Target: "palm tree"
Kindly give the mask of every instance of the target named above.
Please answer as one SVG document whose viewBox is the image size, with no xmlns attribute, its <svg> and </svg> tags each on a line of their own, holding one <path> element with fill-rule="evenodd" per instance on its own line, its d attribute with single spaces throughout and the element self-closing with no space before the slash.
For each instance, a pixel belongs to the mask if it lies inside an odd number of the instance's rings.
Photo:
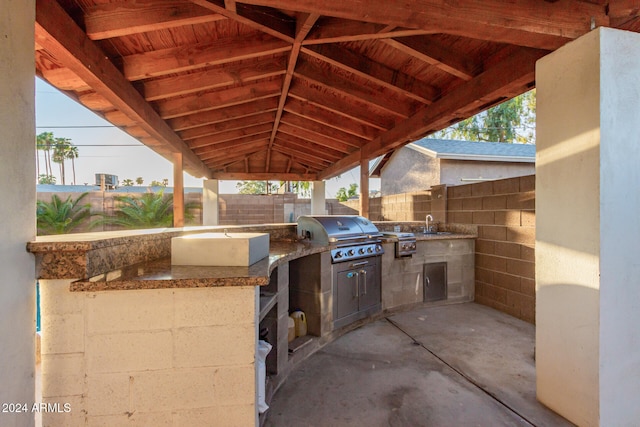
<svg viewBox="0 0 640 427">
<path fill-rule="evenodd" d="M 71 145 L 70 139 L 66 138 L 55 138 L 55 144 L 53 150 L 53 161 L 59 164 L 60 168 L 60 172 L 62 183 L 62 185 L 65 185 L 65 172 L 64 163 L 67 158 L 68 152 Z"/>
<path fill-rule="evenodd" d="M 70 159 L 72 163 L 73 180 L 72 184 L 75 185 L 76 183 L 75 163 L 75 159 L 79 157 L 79 151 L 78 147 L 73 145 L 74 144 L 70 144 L 66 152 L 66 159 Z"/>
<path fill-rule="evenodd" d="M 58 234 L 70 233 L 86 219 L 91 216 L 90 207 L 90 203 L 82 204 L 79 203 L 89 194 L 85 192 L 74 201 L 70 195 L 63 202 L 58 195 L 54 194 L 52 196 L 51 202 L 37 200 L 37 227 L 39 235 Z"/>
<path fill-rule="evenodd" d="M 135 181 L 137 185 L 142 185 L 144 181 L 142 177 L 137 177 Z"/>
<path fill-rule="evenodd" d="M 119 205 L 113 217 L 103 215 L 103 218 L 92 223 L 92 227 L 103 225 L 113 225 L 129 229 L 134 229 L 164 227 L 173 227 L 173 204 L 171 195 L 164 195 L 162 190 L 157 193 L 148 192 L 139 197 L 129 195 L 127 196 L 115 196 L 114 199 Z M 189 219 L 194 216 L 189 211 L 199 206 L 195 203 L 189 203 L 185 205 L 185 219 Z"/>
<path fill-rule="evenodd" d="M 51 160 L 50 151 L 55 144 L 55 140 L 52 132 L 43 132 L 37 135 L 36 140 L 37 145 L 36 146 L 37 150 L 43 151 L 45 156 L 45 175 L 52 176 Z M 38 176 L 40 176 L 39 169 L 39 155 L 37 159 L 38 172 Z"/>
<path fill-rule="evenodd" d="M 122 180 L 122 185 L 125 187 L 133 186 L 134 182 L 132 179 L 127 179 L 129 178 Z"/>
</svg>

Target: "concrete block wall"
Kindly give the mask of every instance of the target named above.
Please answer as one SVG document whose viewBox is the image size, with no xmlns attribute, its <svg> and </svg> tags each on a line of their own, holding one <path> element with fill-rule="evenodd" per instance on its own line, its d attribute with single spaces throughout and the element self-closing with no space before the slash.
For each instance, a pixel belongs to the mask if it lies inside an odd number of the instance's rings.
<svg viewBox="0 0 640 427">
<path fill-rule="evenodd" d="M 535 322 L 535 175 L 458 186 L 448 187 L 447 202 L 448 223 L 471 224 L 478 226 L 478 238 L 476 242 L 475 275 L 475 301 L 489 306 L 531 323 Z"/>
<path fill-rule="evenodd" d="M 69 280 L 41 280 L 42 315 L 42 398 L 45 403 L 69 404 L 70 411 L 43 413 L 43 426 L 105 425 L 203 426 L 213 425 L 246 426 L 256 424 L 256 373 L 254 360 L 257 341 L 256 308 L 257 289 L 253 287 L 140 290 L 97 292 L 69 292 Z"/>
</svg>

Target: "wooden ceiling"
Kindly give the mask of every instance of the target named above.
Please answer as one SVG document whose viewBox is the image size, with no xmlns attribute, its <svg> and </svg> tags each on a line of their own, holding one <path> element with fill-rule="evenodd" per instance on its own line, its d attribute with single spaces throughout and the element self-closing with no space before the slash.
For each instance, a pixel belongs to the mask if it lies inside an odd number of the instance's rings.
<svg viewBox="0 0 640 427">
<path fill-rule="evenodd" d="M 600 25 L 640 31 L 638 0 L 402 0 L 111 0 L 37 0 L 35 63 L 39 76 L 170 160 L 181 152 L 185 170 L 193 175 L 224 179 L 316 180 L 330 178 L 361 163 L 533 88 L 535 60 Z"/>
</svg>

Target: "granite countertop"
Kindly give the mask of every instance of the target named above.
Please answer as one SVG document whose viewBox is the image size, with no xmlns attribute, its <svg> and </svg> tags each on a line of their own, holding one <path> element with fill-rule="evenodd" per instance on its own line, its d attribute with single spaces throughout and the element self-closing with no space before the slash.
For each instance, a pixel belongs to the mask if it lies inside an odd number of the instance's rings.
<svg viewBox="0 0 640 427">
<path fill-rule="evenodd" d="M 171 257 L 166 257 L 152 261 L 138 263 L 92 277 L 71 282 L 70 291 L 90 291 L 177 288 L 225 286 L 263 286 L 269 283 L 270 275 L 274 268 L 283 263 L 293 259 L 329 250 L 328 246 L 286 241 L 270 241 L 270 247 L 269 256 L 250 266 L 244 267 L 183 266 L 171 265 Z"/>
</svg>

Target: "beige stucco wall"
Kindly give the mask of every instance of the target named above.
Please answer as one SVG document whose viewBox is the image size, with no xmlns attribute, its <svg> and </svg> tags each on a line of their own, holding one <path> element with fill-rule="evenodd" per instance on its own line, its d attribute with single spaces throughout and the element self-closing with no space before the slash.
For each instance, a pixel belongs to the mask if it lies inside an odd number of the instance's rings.
<svg viewBox="0 0 640 427">
<path fill-rule="evenodd" d="M 381 175 L 381 191 L 382 195 L 387 195 L 428 190 L 430 186 L 440 184 L 440 168 L 438 160 L 412 149 L 406 147 L 396 151 L 382 170 Z"/>
<path fill-rule="evenodd" d="M 256 324 L 257 288 L 252 286 L 89 292 L 68 292 L 69 280 L 42 280 L 41 284 L 42 324 L 42 390 L 44 403 L 70 404 L 70 413 L 43 413 L 43 424 L 49 426 L 100 425 L 207 426 L 212 425 L 249 426 L 257 423 L 255 352 L 257 341 Z"/>
<path fill-rule="evenodd" d="M 2 134 L 0 141 L 0 180 L 2 231 L 0 245 L 0 403 L 24 403 L 28 405 L 28 413 L 20 413 L 16 411 L 0 412 L 0 425 L 9 427 L 18 426 L 33 426 L 34 418 L 31 408 L 35 398 L 34 372 L 35 368 L 35 286 L 33 257 L 25 251 L 25 244 L 35 237 L 35 159 L 34 30 L 35 8 L 33 0 L 0 0 L 0 76 L 0 103 L 0 127 Z"/>
<path fill-rule="evenodd" d="M 452 160 L 444 159 L 440 159 L 440 183 L 452 186 L 459 185 L 463 185 L 473 181 L 467 181 L 467 179 L 496 180 L 535 174 L 535 163 L 529 163 L 494 162 L 480 161 Z"/>
<path fill-rule="evenodd" d="M 636 426 L 640 416 L 640 322 L 637 248 L 640 225 L 636 217 L 640 207 L 638 163 L 640 159 L 638 147 L 640 92 L 640 34 L 600 28 L 569 44 L 539 61 L 536 72 L 537 92 L 536 258 L 537 302 L 536 358 L 537 378 L 537 395 L 540 401 L 576 424 L 583 426 Z"/>
</svg>

